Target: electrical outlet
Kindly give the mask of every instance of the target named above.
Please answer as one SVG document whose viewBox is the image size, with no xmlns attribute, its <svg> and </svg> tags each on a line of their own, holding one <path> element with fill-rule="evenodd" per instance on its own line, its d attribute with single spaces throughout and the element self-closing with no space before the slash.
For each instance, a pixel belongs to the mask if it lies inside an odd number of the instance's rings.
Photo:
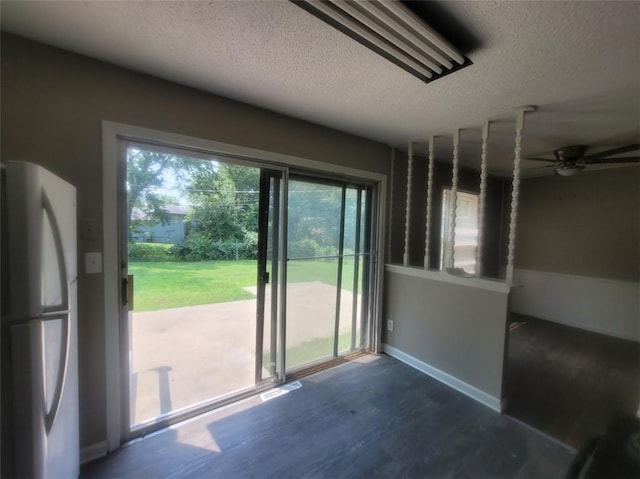
<svg viewBox="0 0 640 479">
<path fill-rule="evenodd" d="M 394 327 L 394 321 L 392 319 L 388 319 L 387 322 L 387 330 L 389 331 L 393 331 Z"/>
</svg>

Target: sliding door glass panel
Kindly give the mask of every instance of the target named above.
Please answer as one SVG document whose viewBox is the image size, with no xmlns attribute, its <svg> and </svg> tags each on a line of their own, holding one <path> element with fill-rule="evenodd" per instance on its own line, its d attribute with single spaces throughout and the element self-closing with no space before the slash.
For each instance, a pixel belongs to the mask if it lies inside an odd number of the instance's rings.
<svg viewBox="0 0 640 479">
<path fill-rule="evenodd" d="M 296 369 L 307 364 L 343 355 L 362 348 L 364 344 L 363 323 L 366 319 L 362 313 L 367 300 L 369 250 L 368 231 L 370 208 L 366 187 L 337 181 L 331 182 L 308 178 L 296 178 L 290 182 L 289 201 L 288 242 L 287 332 L 286 363 L 288 369 Z"/>
<path fill-rule="evenodd" d="M 342 187 L 324 183 L 298 180 L 290 180 L 288 199 L 288 232 L 286 356 L 287 369 L 295 368 L 305 364 L 333 356 L 336 318 L 337 291 L 342 202 Z"/>
<path fill-rule="evenodd" d="M 336 281 L 338 269 L 338 260 L 334 258 L 290 260 L 288 264 L 287 279 L 287 300 L 286 359 L 287 369 L 294 369 L 305 364 L 332 357 L 334 340 L 336 303 Z"/>
<path fill-rule="evenodd" d="M 199 407 L 256 386 L 256 324 L 258 319 L 256 296 L 258 286 L 257 255 L 260 179 L 261 168 L 231 164 L 215 159 L 195 158 L 148 147 L 133 145 L 126 150 L 126 184 L 127 192 L 126 217 L 127 273 L 133 276 L 135 288 L 130 303 L 133 307 L 128 316 L 129 404 L 130 427 L 134 429 L 190 409 Z"/>
</svg>

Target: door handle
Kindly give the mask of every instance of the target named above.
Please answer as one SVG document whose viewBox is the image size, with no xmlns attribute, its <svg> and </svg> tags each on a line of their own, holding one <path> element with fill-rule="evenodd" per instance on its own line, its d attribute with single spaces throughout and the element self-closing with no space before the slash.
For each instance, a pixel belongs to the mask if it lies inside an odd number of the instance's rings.
<svg viewBox="0 0 640 479">
<path fill-rule="evenodd" d="M 122 304 L 127 306 L 127 311 L 134 311 L 134 276 L 129 274 L 126 278 L 122 278 L 121 288 L 122 298 Z"/>
<path fill-rule="evenodd" d="M 128 279 L 126 278 L 121 278 L 121 298 L 122 304 L 123 306 L 128 304 Z"/>
<path fill-rule="evenodd" d="M 127 307 L 127 311 L 132 312 L 134 309 L 134 275 L 127 275 L 127 278 L 123 278 L 123 293 L 124 303 Z"/>
</svg>

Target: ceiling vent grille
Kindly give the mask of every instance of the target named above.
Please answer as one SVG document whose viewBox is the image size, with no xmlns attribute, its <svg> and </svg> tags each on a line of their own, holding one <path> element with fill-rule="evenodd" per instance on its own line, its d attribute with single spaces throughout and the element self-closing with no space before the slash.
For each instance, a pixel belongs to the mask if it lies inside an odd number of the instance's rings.
<svg viewBox="0 0 640 479">
<path fill-rule="evenodd" d="M 473 63 L 398 0 L 329 0 L 325 1 L 315 0 L 290 0 L 295 4 L 359 42 L 413 75 L 426 82 L 430 82 Z"/>
</svg>

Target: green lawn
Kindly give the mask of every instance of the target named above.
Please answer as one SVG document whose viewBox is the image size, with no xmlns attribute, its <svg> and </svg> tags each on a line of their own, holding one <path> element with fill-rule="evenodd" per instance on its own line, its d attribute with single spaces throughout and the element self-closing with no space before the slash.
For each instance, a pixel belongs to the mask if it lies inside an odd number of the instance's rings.
<svg viewBox="0 0 640 479">
<path fill-rule="evenodd" d="M 241 288 L 256 285 L 256 261 L 250 260 L 236 261 L 176 262 L 130 262 L 129 273 L 134 275 L 134 307 L 136 312 L 159 310 L 185 306 L 215 303 L 249 299 L 255 296 Z"/>
<path fill-rule="evenodd" d="M 294 368 L 316 360 L 333 357 L 333 346 L 334 336 L 323 338 L 319 338 L 304 342 L 294 347 L 287 348 L 287 369 Z M 350 350 L 351 338 L 351 333 L 343 333 L 339 335 L 338 344 L 338 355 L 344 354 Z M 263 364 L 268 364 L 269 360 L 269 351 L 263 352 Z"/>
<path fill-rule="evenodd" d="M 257 262 L 252 260 L 236 261 L 170 262 L 129 262 L 129 274 L 133 274 L 135 279 L 135 312 L 160 310 L 184 306 L 226 302 L 253 298 L 254 296 L 242 288 L 256 285 L 256 274 Z M 288 277 L 290 282 L 319 281 L 335 286 L 337 282 L 337 262 L 315 261 L 289 261 L 288 266 Z M 333 354 L 333 336 L 325 338 L 320 338 L 305 342 L 287 350 L 287 362 L 289 369 Z M 344 263 L 343 268 L 343 288 L 351 291 L 353 283 L 353 264 Z M 339 352 L 349 351 L 351 337 L 350 333 L 339 334 Z M 268 361 L 268 352 L 264 352 L 265 361 Z"/>
<path fill-rule="evenodd" d="M 257 262 L 253 260 L 235 261 L 171 262 L 129 262 L 129 274 L 134 274 L 135 288 L 134 304 L 136 312 L 159 310 L 185 306 L 226 302 L 253 298 L 254 296 L 242 288 L 256 285 L 257 271 Z M 320 281 L 335 286 L 337 282 L 337 262 L 321 261 L 289 261 L 288 266 L 288 282 Z M 352 290 L 354 265 L 346 262 L 343 266 L 343 289 Z"/>
<path fill-rule="evenodd" d="M 337 286 L 337 260 L 290 260 L 287 265 L 287 279 L 289 283 L 312 281 L 319 281 L 333 286 Z M 353 291 L 353 280 L 354 266 L 352 261 L 345 260 L 343 264 L 342 279 L 341 289 Z M 360 278 L 362 274 L 362 268 L 360 268 Z"/>
</svg>

